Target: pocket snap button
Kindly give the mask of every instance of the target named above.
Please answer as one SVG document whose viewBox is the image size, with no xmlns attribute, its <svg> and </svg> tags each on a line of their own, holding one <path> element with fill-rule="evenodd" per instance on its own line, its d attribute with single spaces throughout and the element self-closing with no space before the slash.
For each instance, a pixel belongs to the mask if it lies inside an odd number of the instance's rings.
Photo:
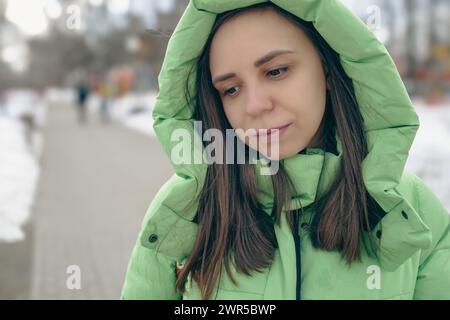
<svg viewBox="0 0 450 320">
<path fill-rule="evenodd" d="M 149 237 L 149 242 L 152 243 L 156 242 L 158 240 L 158 236 L 155 234 L 151 234 Z"/>
<path fill-rule="evenodd" d="M 406 211 L 402 211 L 402 214 L 403 218 L 407 220 L 408 219 L 408 215 L 404 212 Z"/>
</svg>

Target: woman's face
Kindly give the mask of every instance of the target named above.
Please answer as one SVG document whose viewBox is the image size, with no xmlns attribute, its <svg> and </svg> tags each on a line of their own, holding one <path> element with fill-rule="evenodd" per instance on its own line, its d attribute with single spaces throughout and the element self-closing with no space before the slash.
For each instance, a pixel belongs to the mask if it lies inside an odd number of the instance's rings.
<svg viewBox="0 0 450 320">
<path fill-rule="evenodd" d="M 325 112 L 326 94 L 326 81 L 320 58 L 312 43 L 302 30 L 272 10 L 245 12 L 226 22 L 219 28 L 212 41 L 210 53 L 210 71 L 214 86 L 219 92 L 227 118 L 233 129 L 255 129 L 257 134 L 251 137 L 238 135 L 246 144 L 272 159 L 283 159 L 294 155 L 308 147 L 319 147 L 322 135 L 319 128 Z M 274 148 L 277 143 L 279 155 L 268 154 L 268 148 Z M 258 129 L 274 129 L 279 127 L 278 136 L 275 131 L 262 131 Z"/>
</svg>

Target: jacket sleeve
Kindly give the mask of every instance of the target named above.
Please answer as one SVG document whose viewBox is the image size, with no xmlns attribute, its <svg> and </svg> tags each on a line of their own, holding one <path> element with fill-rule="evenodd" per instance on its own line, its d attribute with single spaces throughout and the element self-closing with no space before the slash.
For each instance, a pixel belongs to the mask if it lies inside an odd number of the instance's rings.
<svg viewBox="0 0 450 320">
<path fill-rule="evenodd" d="M 141 300 L 145 299 L 152 300 L 177 300 L 181 299 L 181 295 L 175 292 L 174 288 L 176 279 L 175 269 L 176 263 L 176 258 L 162 252 L 160 252 L 160 241 L 167 236 L 164 228 L 166 224 L 172 224 L 172 219 L 166 219 L 161 222 L 159 220 L 161 215 L 166 216 L 166 211 L 162 203 L 171 188 L 172 177 L 166 184 L 162 186 L 151 202 L 143 219 L 138 237 L 131 254 L 121 294 L 120 299 Z M 153 243 L 149 241 L 152 235 L 154 240 L 156 234 L 157 238 Z"/>
<path fill-rule="evenodd" d="M 125 300 L 181 300 L 181 295 L 174 290 L 176 278 L 175 273 L 175 261 L 161 254 L 156 254 L 155 250 L 149 249 L 142 246 L 138 240 L 133 250 L 128 266 L 128 268 L 120 299 Z"/>
<path fill-rule="evenodd" d="M 145 241 L 154 233 L 148 233 L 148 223 L 157 211 L 157 199 L 155 198 L 152 202 L 144 218 L 138 237 L 131 254 L 120 298 L 122 300 L 181 300 L 181 295 L 174 290 L 176 279 L 175 269 L 176 265 L 176 259 L 160 253 L 156 249 L 145 245 Z"/>
<path fill-rule="evenodd" d="M 162 186 L 152 201 L 144 217 L 138 237 L 131 255 L 120 299 L 178 300 L 183 296 L 175 290 L 176 274 L 176 261 L 182 261 L 189 255 L 196 240 L 198 226 L 188 218 L 191 213 L 195 211 L 195 206 L 191 206 L 189 210 L 183 205 L 184 211 L 174 210 L 173 203 L 187 203 L 186 197 L 191 195 L 185 189 L 192 188 L 192 182 L 175 174 Z"/>
<path fill-rule="evenodd" d="M 430 228 L 432 232 L 432 245 L 427 249 L 422 251 L 416 284 L 414 294 L 414 299 L 450 299 L 450 215 L 447 210 L 436 196 L 425 184 L 420 178 L 416 177 L 416 184 L 420 214 L 425 222 Z"/>
</svg>

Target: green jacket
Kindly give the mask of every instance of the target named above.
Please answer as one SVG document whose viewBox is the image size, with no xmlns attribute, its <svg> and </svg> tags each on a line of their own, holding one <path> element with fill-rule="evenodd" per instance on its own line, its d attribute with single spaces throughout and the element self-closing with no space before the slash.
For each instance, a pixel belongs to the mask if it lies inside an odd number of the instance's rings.
<svg viewBox="0 0 450 320">
<path fill-rule="evenodd" d="M 291 199 L 294 208 L 304 207 L 306 215 L 301 216 L 298 231 L 301 241 L 301 279 L 297 279 L 297 246 L 285 219 L 275 229 L 279 247 L 269 268 L 250 277 L 234 272 L 238 287 L 234 285 L 223 271 L 212 298 L 218 299 L 296 299 L 296 284 L 301 281 L 301 299 L 450 299 L 450 216 L 439 200 L 419 178 L 403 170 L 404 166 L 419 125 L 419 121 L 393 61 L 384 47 L 366 26 L 337 0 L 272 0 L 275 4 L 307 21 L 312 21 L 323 37 L 340 56 L 344 70 L 352 78 L 358 102 L 364 118 L 370 154 L 363 161 L 363 176 L 367 190 L 387 214 L 376 224 L 375 231 L 380 248 L 378 260 L 362 252 L 362 260 L 347 267 L 339 252 L 328 252 L 312 248 L 306 224 L 314 213 L 311 205 L 333 180 L 342 157 L 342 145 L 337 136 L 338 155 L 315 148 L 281 161 L 301 192 Z M 175 173 L 157 194 L 149 206 L 130 260 L 121 299 L 200 299 L 199 291 L 195 283 L 188 283 L 185 295 L 181 296 L 174 291 L 176 263 L 183 264 L 190 252 L 196 237 L 197 225 L 192 221 L 196 208 L 185 209 L 185 205 L 202 189 L 207 164 L 173 164 Z M 235 8 L 248 6 L 266 0 L 191 0 L 170 39 L 159 79 L 160 90 L 154 109 L 154 129 L 168 156 L 176 142 L 170 140 L 174 128 L 185 128 L 195 136 L 192 117 L 192 106 L 185 101 L 183 92 L 187 74 L 201 52 L 217 14 Z M 268 176 L 258 176 L 258 198 L 268 214 L 272 206 L 273 192 Z M 194 146 L 192 152 L 201 152 L 202 146 Z"/>
</svg>

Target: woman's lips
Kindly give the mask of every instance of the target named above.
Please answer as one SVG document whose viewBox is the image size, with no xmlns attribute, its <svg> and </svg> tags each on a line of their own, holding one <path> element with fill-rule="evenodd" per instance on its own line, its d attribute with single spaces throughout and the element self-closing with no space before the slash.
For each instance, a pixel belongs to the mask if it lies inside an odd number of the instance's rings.
<svg viewBox="0 0 450 320">
<path fill-rule="evenodd" d="M 257 136 L 260 137 L 266 137 L 271 138 L 274 132 L 275 133 L 277 129 L 279 134 L 278 135 L 280 139 L 281 137 L 292 124 L 293 123 L 289 123 L 289 124 L 279 127 L 277 127 L 269 129 L 264 129 L 258 130 Z"/>
<path fill-rule="evenodd" d="M 258 130 L 257 136 L 269 136 L 273 133 L 275 133 L 277 129 L 278 129 L 280 136 L 281 136 L 292 123 L 290 123 L 283 126 L 269 129 L 262 129 Z"/>
</svg>

